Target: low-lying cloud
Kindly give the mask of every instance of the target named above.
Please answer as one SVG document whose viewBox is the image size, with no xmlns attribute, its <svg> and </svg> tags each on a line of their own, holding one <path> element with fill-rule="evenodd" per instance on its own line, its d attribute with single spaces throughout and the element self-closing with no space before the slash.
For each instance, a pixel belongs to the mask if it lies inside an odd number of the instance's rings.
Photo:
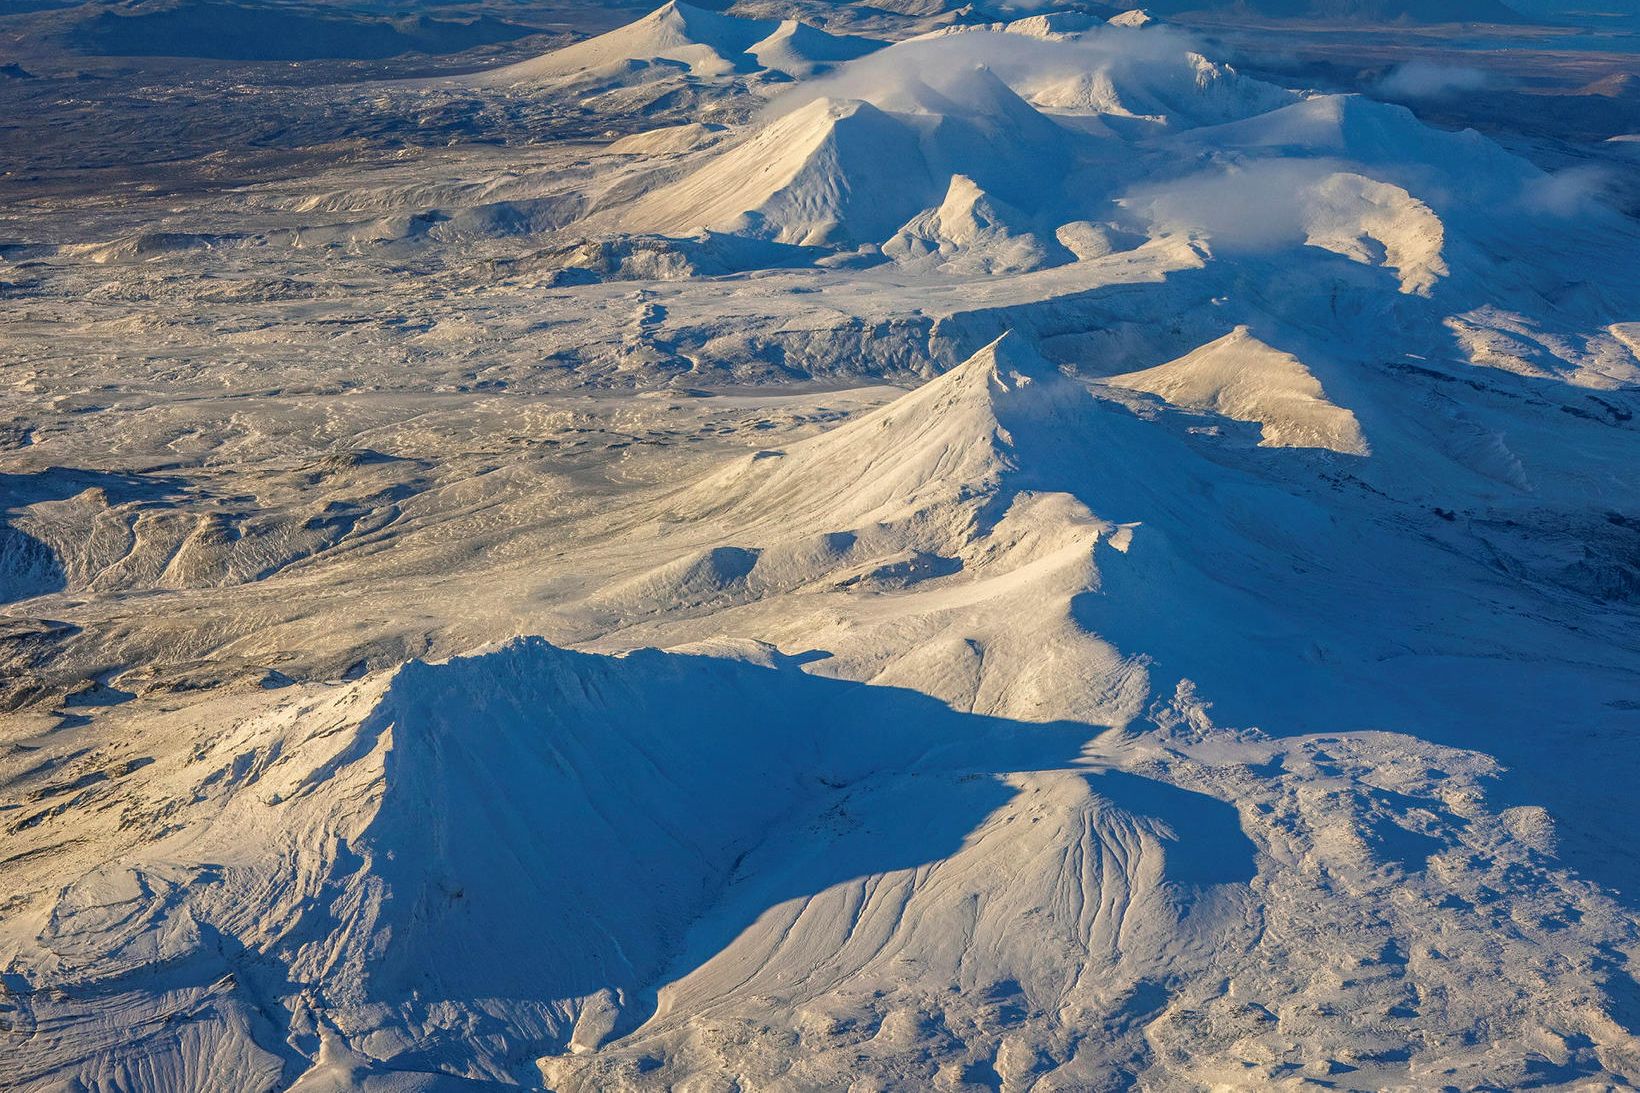
<svg viewBox="0 0 1640 1093">
<path fill-rule="evenodd" d="M 970 31 L 909 40 L 843 65 L 830 75 L 806 82 L 773 100 L 767 109 L 771 116 L 783 116 L 819 98 L 863 100 L 887 109 L 903 108 L 931 87 L 944 94 L 961 87 L 965 75 L 983 67 L 1028 99 L 1034 89 L 1099 69 L 1119 71 L 1175 61 L 1196 46 L 1195 40 L 1182 31 L 1166 26 L 1137 29 L 1096 27 L 1073 40 L 1043 39 L 1020 34 L 990 31 Z"/>
<path fill-rule="evenodd" d="M 1599 166 L 1577 166 L 1556 171 L 1531 180 L 1523 187 L 1522 202 L 1530 210 L 1564 218 L 1578 217 L 1588 214 L 1610 190 L 1612 178 L 1609 172 Z"/>
<path fill-rule="evenodd" d="M 1484 89 L 1493 83 L 1488 73 L 1476 68 L 1414 60 L 1398 66 L 1377 83 L 1377 91 L 1386 97 L 1419 99 L 1436 98 Z"/>
</svg>

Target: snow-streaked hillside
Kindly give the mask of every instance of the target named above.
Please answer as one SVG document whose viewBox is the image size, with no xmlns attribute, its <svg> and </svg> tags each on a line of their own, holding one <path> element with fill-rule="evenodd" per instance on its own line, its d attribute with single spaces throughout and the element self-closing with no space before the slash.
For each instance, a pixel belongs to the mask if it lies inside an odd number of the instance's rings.
<svg viewBox="0 0 1640 1093">
<path fill-rule="evenodd" d="M 481 74 L 473 82 L 480 86 L 509 86 L 592 82 L 630 75 L 647 68 L 677 68 L 702 78 L 772 72 L 788 77 L 808 77 L 837 63 L 854 59 L 880 47 L 882 43 L 858 37 L 834 36 L 795 20 L 778 21 L 741 18 L 671 0 L 636 23 L 536 58 Z"/>
<path fill-rule="evenodd" d="M 616 1089 L 1619 1088 L 1640 1080 L 1640 858 L 1631 844 L 1640 637 L 1640 225 L 1477 133 L 1430 129 L 1402 107 L 1253 80 L 1166 22 L 1052 14 L 882 44 L 672 3 L 624 29 L 479 77 L 378 86 L 371 94 L 575 110 L 599 136 L 348 161 L 296 180 L 32 210 L 26 243 L 4 245 L 13 406 L 0 424 L 0 969 L 4 1086 L 31 1091 Z"/>
<path fill-rule="evenodd" d="M 1316 447 L 1357 455 L 1369 455 L 1369 449 L 1353 413 L 1328 401 L 1314 375 L 1296 358 L 1261 343 L 1242 326 L 1235 331 L 1177 361 L 1110 379 L 1111 384 L 1154 394 L 1178 406 L 1216 413 L 1235 420 L 1260 424 L 1262 445 L 1280 447 Z"/>
</svg>

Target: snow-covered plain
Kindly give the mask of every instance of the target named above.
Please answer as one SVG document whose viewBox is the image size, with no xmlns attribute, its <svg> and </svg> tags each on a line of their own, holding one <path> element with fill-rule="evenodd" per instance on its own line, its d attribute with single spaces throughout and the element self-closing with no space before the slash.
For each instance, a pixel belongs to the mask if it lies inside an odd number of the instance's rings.
<svg viewBox="0 0 1640 1093">
<path fill-rule="evenodd" d="M 1474 133 L 1431 130 L 1401 107 L 1253 81 L 1162 22 L 1055 14 L 886 42 L 669 4 L 631 27 L 492 73 L 373 86 L 384 111 L 486 96 L 607 122 L 606 137 L 412 152 L 196 193 L 97 194 L 7 209 L 0 476 L 0 1029 L 5 1087 L 38 1091 L 608 1089 L 1622 1088 L 1640 1080 L 1640 804 L 1640 225 Z"/>
</svg>

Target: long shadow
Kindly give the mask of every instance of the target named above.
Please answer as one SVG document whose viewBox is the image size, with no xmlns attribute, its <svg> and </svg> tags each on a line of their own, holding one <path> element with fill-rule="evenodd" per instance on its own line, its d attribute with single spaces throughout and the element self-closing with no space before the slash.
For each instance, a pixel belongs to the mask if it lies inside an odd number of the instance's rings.
<svg viewBox="0 0 1640 1093">
<path fill-rule="evenodd" d="M 957 712 L 919 693 L 811 676 L 789 658 L 769 667 L 734 660 L 643 651 L 620 658 L 574 653 L 529 638 L 495 653 L 403 671 L 377 716 L 376 731 L 392 732 L 381 809 L 356 849 L 380 878 L 385 898 L 373 918 L 352 923 L 380 945 L 368 972 L 367 999 L 424 1015 L 422 1043 L 390 1061 L 395 1068 L 436 1069 L 470 1053 L 474 1027 L 440 1031 L 425 1017 L 446 1000 L 494 1000 L 497 1020 L 474 1019 L 513 1043 L 510 1061 L 523 1073 L 535 1056 L 564 1049 L 569 1030 L 550 1021 L 556 1001 L 604 994 L 608 1010 L 598 1041 L 640 1025 L 654 1009 L 656 984 L 712 957 L 771 906 L 853 879 L 939 862 L 1016 793 L 1002 775 L 1074 765 L 1091 733 L 1084 725 L 1023 723 Z M 1168 873 L 1182 890 L 1251 879 L 1254 852 L 1229 805 L 1128 775 L 1089 773 L 1098 793 L 1134 814 L 1157 819 L 1180 837 L 1181 854 Z M 753 902 L 721 899 L 737 869 L 781 825 L 817 820 L 869 781 L 876 810 L 818 854 L 794 846 Z M 707 934 L 685 932 L 715 909 Z"/>
<path fill-rule="evenodd" d="M 0 523 L 0 603 L 9 603 L 65 589 L 68 577 L 61 560 L 48 544 L 10 524 L 19 509 L 41 502 L 66 500 L 94 487 L 104 490 L 111 505 L 136 500 L 155 501 L 174 496 L 180 487 L 179 480 L 167 477 L 115 473 L 72 468 L 53 467 L 29 474 L 0 473 L 0 513 L 7 519 Z"/>
<path fill-rule="evenodd" d="M 1167 413 L 1152 421 L 1113 401 L 1093 399 L 1075 420 L 1013 429 L 1019 464 L 1007 487 L 1070 492 L 1105 519 L 1138 524 L 1128 550 L 1100 549 L 1098 587 L 1072 600 L 1074 619 L 1127 653 L 1149 657 L 1154 692 L 1166 694 L 1179 679 L 1193 680 L 1220 723 L 1283 735 L 1369 730 L 1396 732 L 1497 757 L 1507 767 L 1494 803 L 1545 805 L 1557 821 L 1560 860 L 1635 904 L 1640 898 L 1640 849 L 1622 835 L 1640 821 L 1640 804 L 1631 789 L 1640 772 L 1640 648 L 1637 604 L 1508 569 L 1459 517 L 1416 504 L 1431 470 L 1414 445 L 1354 460 L 1329 453 L 1257 447 L 1252 428 L 1223 422 L 1218 436 L 1191 434 L 1190 419 Z M 1519 522 L 1500 520 L 1519 555 L 1530 561 L 1565 544 L 1556 515 L 1526 498 L 1511 502 Z M 1555 403 L 1550 381 L 1508 381 L 1486 412 L 1533 415 Z M 1397 374 L 1374 379 L 1381 406 L 1416 410 L 1417 390 L 1401 393 Z M 1628 516 L 1594 514 L 1609 535 L 1632 534 Z M 1590 435 L 1622 437 L 1617 424 L 1588 423 Z M 1408 494 L 1405 499 L 1373 486 L 1375 481 Z"/>
</svg>

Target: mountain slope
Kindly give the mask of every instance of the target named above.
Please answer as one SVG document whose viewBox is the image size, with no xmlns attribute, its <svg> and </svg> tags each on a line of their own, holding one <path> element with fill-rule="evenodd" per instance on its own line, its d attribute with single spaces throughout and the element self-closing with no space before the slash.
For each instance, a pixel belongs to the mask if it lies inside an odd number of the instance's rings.
<svg viewBox="0 0 1640 1093">
<path fill-rule="evenodd" d="M 1369 99 L 1274 89 L 1202 56 L 1178 30 L 1056 15 L 914 39 L 796 78 L 833 46 L 795 26 L 669 6 L 536 81 L 370 85 L 348 101 L 395 142 L 412 116 L 424 146 L 327 145 L 315 174 L 241 185 L 234 156 L 209 159 L 209 185 L 100 190 L 23 207 L 0 289 L 16 302 L 0 481 L 0 1085 L 27 1093 L 871 1089 L 1628 1088 L 1640 1081 L 1640 803 L 1640 476 L 1640 230 L 1579 187 L 1472 133 L 1443 133 Z M 329 112 L 332 91 L 304 86 L 294 102 Z"/>
<path fill-rule="evenodd" d="M 683 495 L 679 511 L 699 515 L 728 508 L 754 520 L 764 513 L 790 526 L 813 522 L 845 529 L 915 518 L 996 489 L 1001 476 L 1015 467 L 1011 439 L 1019 428 L 1045 423 L 1086 399 L 1086 391 L 1016 337 L 1005 336 L 938 378 L 881 409 L 784 452 L 756 455 Z M 853 489 L 838 492 L 837 482 L 854 483 Z"/>
<path fill-rule="evenodd" d="M 812 244 L 885 236 L 922 206 L 932 182 L 918 152 L 916 134 L 897 120 L 865 102 L 836 103 L 821 99 L 789 114 L 721 152 L 688 177 L 643 197 L 620 213 L 620 223 L 627 229 L 683 236 L 702 229 L 743 233 L 787 243 Z"/>
<path fill-rule="evenodd" d="M 854 59 L 880 47 L 881 43 L 862 38 L 835 36 L 792 20 L 779 21 L 738 18 L 671 0 L 649 15 L 629 25 L 551 53 L 468 78 L 478 86 L 514 86 L 585 81 L 613 76 L 624 70 L 647 67 L 678 68 L 708 78 L 767 71 L 801 77 L 838 62 Z"/>
<path fill-rule="evenodd" d="M 1318 381 L 1296 357 L 1279 352 L 1253 338 L 1245 326 L 1239 329 L 1175 362 L 1111 378 L 1112 385 L 1149 392 L 1179 406 L 1220 413 L 1235 420 L 1257 422 L 1262 429 L 1261 445 L 1277 447 L 1316 447 L 1363 456 L 1370 451 L 1352 412 L 1328 401 Z"/>
<path fill-rule="evenodd" d="M 19 1086 L 252 1088 L 469 1088 L 539 1079 L 561 1089 L 640 1089 L 727 1072 L 747 1086 L 956 1083 L 976 1076 L 1084 1087 L 1123 1071 L 1184 1084 L 1273 1081 L 1319 1052 L 1368 1090 L 1436 1071 L 1520 1084 L 1533 1073 L 1529 1046 L 1555 1036 L 1569 1068 L 1620 1073 L 1639 1043 L 1620 1026 L 1622 980 L 1593 968 L 1640 932 L 1604 893 L 1555 862 L 1542 808 L 1505 808 L 1491 795 L 1497 762 L 1463 747 L 1483 742 L 1532 772 L 1575 737 L 1534 730 L 1582 719 L 1623 688 L 1622 673 L 1581 676 L 1610 635 L 1568 636 L 1541 581 L 1502 580 L 1436 515 L 1338 477 L 1335 457 L 1208 431 L 1068 375 L 1012 334 L 922 387 L 851 421 L 658 494 L 586 548 L 602 557 L 601 590 L 559 609 L 605 646 L 670 645 L 619 656 L 567 651 L 540 640 L 345 682 L 221 696 L 180 712 L 135 707 L 100 746 L 51 765 L 20 749 L 5 755 L 19 904 L 0 928 Z M 1303 367 L 1239 331 L 1164 373 L 1255 404 L 1322 413 Z M 1383 414 L 1360 473 L 1403 492 L 1407 464 L 1451 492 L 1474 488 Z M 1554 634 L 1561 641 L 1554 688 L 1519 679 L 1518 655 Z M 1345 384 L 1373 408 L 1410 381 L 1388 371 Z M 1206 702 L 1264 722 L 1269 732 L 1215 725 Z M 1405 1052 L 1432 1023 L 1452 1038 Z M 1507 614 L 1511 627 L 1475 626 L 1476 611 Z M 1556 436 L 1591 444 L 1592 422 Z M 1497 915 L 1534 910 L 1501 935 Z M 1423 648 L 1385 656 L 1409 632 Z"/>
</svg>

